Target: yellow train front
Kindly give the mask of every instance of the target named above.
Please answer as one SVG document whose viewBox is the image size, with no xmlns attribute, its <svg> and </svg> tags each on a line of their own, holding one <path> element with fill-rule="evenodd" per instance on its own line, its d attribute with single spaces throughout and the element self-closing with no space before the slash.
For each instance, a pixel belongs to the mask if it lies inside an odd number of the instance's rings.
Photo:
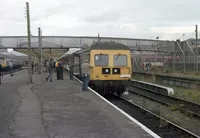
<svg viewBox="0 0 200 138">
<path fill-rule="evenodd" d="M 94 44 L 89 48 L 84 49 L 73 54 L 78 55 L 79 59 L 79 65 L 81 65 L 87 57 L 89 60 L 89 62 L 92 67 L 90 70 L 90 86 L 97 90 L 98 92 L 104 96 L 111 92 L 113 93 L 113 92 L 120 96 L 125 90 L 128 84 L 128 82 L 132 77 L 131 53 L 129 48 L 125 45 L 113 42 L 108 42 L 104 43 L 98 43 Z M 80 71 L 79 71 L 81 75 L 81 66 L 79 66 Z"/>
</svg>

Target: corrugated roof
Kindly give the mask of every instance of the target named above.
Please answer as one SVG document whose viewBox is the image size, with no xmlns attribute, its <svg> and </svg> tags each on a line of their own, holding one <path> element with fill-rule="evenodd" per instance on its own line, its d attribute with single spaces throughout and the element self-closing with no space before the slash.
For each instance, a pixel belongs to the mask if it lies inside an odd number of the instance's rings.
<svg viewBox="0 0 200 138">
<path fill-rule="evenodd" d="M 26 55 L 26 54 L 15 51 L 11 51 L 7 53 L 9 53 L 15 55 L 13 56 L 24 57 L 28 57 L 28 55 Z"/>
<path fill-rule="evenodd" d="M 7 49 L 0 49 L 0 53 L 5 52 L 7 52 Z"/>
<path fill-rule="evenodd" d="M 13 54 L 6 52 L 0 52 L 0 57 L 9 58 L 13 58 L 15 56 Z"/>
<path fill-rule="evenodd" d="M 70 48 L 68 52 L 67 52 L 61 56 L 60 56 L 59 60 L 60 59 L 68 55 L 70 55 L 76 52 L 77 51 L 81 50 L 81 48 Z"/>
<path fill-rule="evenodd" d="M 0 52 L 0 56 L 3 57 L 8 58 L 21 57 L 28 57 L 28 55 L 15 51 L 8 51 L 10 52 L 5 51 L 4 52 Z"/>
<path fill-rule="evenodd" d="M 81 50 L 81 48 L 70 48 L 69 51 L 64 54 L 65 55 L 73 54 L 75 52 Z"/>
</svg>

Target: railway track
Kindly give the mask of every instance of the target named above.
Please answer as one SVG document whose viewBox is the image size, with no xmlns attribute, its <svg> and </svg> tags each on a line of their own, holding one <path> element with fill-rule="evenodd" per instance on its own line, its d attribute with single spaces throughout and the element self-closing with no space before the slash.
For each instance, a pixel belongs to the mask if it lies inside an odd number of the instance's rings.
<svg viewBox="0 0 200 138">
<path fill-rule="evenodd" d="M 133 72 L 133 74 L 135 74 L 147 76 L 155 76 L 156 78 L 156 80 L 161 81 L 166 84 L 168 84 L 178 86 L 189 88 L 191 88 L 200 89 L 200 80 L 199 78 L 185 77 L 181 76 L 183 77 L 177 76 L 167 75 L 161 74 L 163 75 L 159 74 L 150 73 L 142 72 Z"/>
<path fill-rule="evenodd" d="M 140 95 L 147 98 L 155 101 L 165 105 L 172 106 L 176 106 L 183 112 L 193 116 L 199 119 L 200 119 L 200 104 L 196 103 L 195 103 L 178 98 L 166 95 L 166 94 L 161 93 L 157 92 L 154 90 L 147 89 L 143 87 L 138 86 L 130 84 L 130 87 L 128 87 L 128 91 L 135 94 Z"/>
<path fill-rule="evenodd" d="M 180 76 L 176 76 L 161 74 L 163 75 L 159 74 L 152 73 L 142 72 L 133 72 L 133 74 L 137 74 L 144 75 L 154 76 L 166 78 L 177 79 L 185 81 L 183 80 L 187 81 L 194 82 L 200 82 L 200 79 L 196 77 L 195 78 L 193 77 L 194 78 L 190 77 Z"/>
<path fill-rule="evenodd" d="M 122 98 L 120 98 L 114 95 L 109 95 L 111 96 L 106 97 L 106 99 L 124 111 L 131 116 L 144 125 L 152 131 L 158 135 L 163 138 L 200 138 L 200 136 L 197 135 L 175 124 L 153 113 L 135 104 L 130 102 L 126 99 Z"/>
<path fill-rule="evenodd" d="M 127 100 L 123 98 L 118 98 L 114 97 L 116 98 L 107 98 L 110 102 L 117 106 L 124 111 L 137 120 L 151 130 L 161 137 L 164 138 L 199 138 L 199 136 L 169 121 L 147 110 L 135 104 L 130 102 Z"/>
</svg>

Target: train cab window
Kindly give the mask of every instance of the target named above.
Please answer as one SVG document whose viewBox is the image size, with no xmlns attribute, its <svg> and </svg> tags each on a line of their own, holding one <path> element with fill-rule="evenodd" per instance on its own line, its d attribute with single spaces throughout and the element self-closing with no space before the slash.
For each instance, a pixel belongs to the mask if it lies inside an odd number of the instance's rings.
<svg viewBox="0 0 200 138">
<path fill-rule="evenodd" d="M 94 57 L 94 62 L 95 66 L 108 66 L 108 55 L 104 54 L 96 54 Z"/>
<path fill-rule="evenodd" d="M 118 54 L 119 55 L 114 55 L 114 66 L 127 66 L 127 56 L 126 55 L 122 55 Z"/>
</svg>

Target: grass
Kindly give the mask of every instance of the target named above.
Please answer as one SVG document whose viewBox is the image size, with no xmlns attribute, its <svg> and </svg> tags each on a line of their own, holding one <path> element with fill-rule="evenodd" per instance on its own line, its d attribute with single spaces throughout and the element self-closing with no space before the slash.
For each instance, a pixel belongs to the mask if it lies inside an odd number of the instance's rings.
<svg viewBox="0 0 200 138">
<path fill-rule="evenodd" d="M 123 98 L 125 98 L 131 100 L 132 100 L 132 102 L 143 107 L 144 108 L 168 120 L 169 120 L 174 123 L 181 126 L 182 127 L 191 131 L 195 133 L 200 134 L 200 131 L 199 126 L 200 128 L 200 123 L 199 119 L 197 119 L 187 114 L 183 114 L 183 113 L 180 109 L 182 105 L 174 105 L 169 107 L 161 104 L 154 101 L 152 101 L 147 98 L 142 97 L 142 96 L 131 94 L 128 95 Z M 160 122 L 160 126 L 158 126 L 163 128 L 168 127 L 168 123 L 164 122 L 161 119 Z"/>
<path fill-rule="evenodd" d="M 145 76 L 144 78 L 144 75 L 134 75 L 133 79 L 137 80 L 144 81 L 157 84 L 164 86 L 173 88 L 175 93 L 173 96 L 179 98 L 194 102 L 199 103 L 200 105 L 200 90 L 187 88 L 180 87 L 176 86 L 163 84 L 159 82 L 156 82 L 156 81 L 155 77 L 151 77 Z"/>
<path fill-rule="evenodd" d="M 174 89 L 175 93 L 174 97 L 175 95 L 175 97 L 179 97 L 183 99 L 195 102 L 200 103 L 200 91 L 196 89 L 183 88 L 179 87 L 169 86 L 172 87 Z"/>
<path fill-rule="evenodd" d="M 189 71 L 185 70 L 187 71 L 185 72 L 179 70 L 175 70 L 174 74 L 172 70 L 173 69 L 165 69 L 167 68 L 153 66 L 151 69 L 151 73 L 161 74 L 170 75 L 182 76 L 185 77 L 183 76 L 190 77 L 188 76 L 195 77 L 200 77 L 200 70 L 198 73 L 194 71 Z"/>
</svg>

